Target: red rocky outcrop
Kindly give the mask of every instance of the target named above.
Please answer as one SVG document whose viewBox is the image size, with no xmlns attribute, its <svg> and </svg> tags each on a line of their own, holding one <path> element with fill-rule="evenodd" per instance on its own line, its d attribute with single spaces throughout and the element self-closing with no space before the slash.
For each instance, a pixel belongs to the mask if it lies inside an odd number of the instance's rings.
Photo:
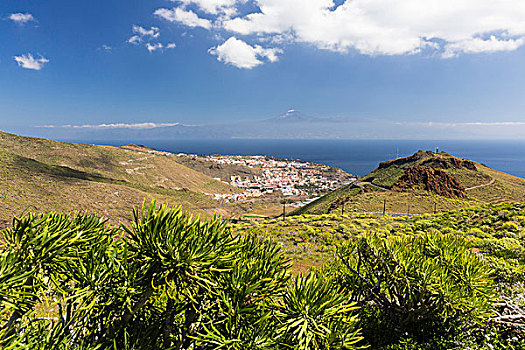
<svg viewBox="0 0 525 350">
<path fill-rule="evenodd" d="M 466 198 L 465 187 L 453 176 L 442 170 L 424 166 L 418 166 L 406 169 L 405 172 L 392 187 L 392 190 L 401 191 L 407 189 L 421 189 L 433 192 L 439 195 L 450 198 Z"/>
</svg>

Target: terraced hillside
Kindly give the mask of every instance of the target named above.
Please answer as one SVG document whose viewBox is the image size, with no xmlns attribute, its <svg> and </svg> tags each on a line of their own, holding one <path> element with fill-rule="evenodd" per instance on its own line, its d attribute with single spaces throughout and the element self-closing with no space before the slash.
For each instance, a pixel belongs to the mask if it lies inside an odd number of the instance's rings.
<svg viewBox="0 0 525 350">
<path fill-rule="evenodd" d="M 116 220 L 127 220 L 132 206 L 141 204 L 144 199 L 155 199 L 175 205 L 182 205 L 185 210 L 196 213 L 205 213 L 203 209 L 216 207 L 218 203 L 204 193 L 226 193 L 240 191 L 237 189 L 178 163 L 175 156 L 153 151 L 57 142 L 43 139 L 24 137 L 0 132 L 0 220 L 5 221 L 24 212 L 69 211 L 74 210 L 96 212 Z"/>
<path fill-rule="evenodd" d="M 428 151 L 420 151 L 411 156 L 381 163 L 378 168 L 356 182 L 333 192 L 308 205 L 297 210 L 295 214 L 319 214 L 333 212 L 375 212 L 408 213 L 424 213 L 468 207 L 480 203 L 525 202 L 525 180 L 490 168 L 484 165 L 468 160 L 455 157 L 444 152 L 436 153 Z"/>
</svg>

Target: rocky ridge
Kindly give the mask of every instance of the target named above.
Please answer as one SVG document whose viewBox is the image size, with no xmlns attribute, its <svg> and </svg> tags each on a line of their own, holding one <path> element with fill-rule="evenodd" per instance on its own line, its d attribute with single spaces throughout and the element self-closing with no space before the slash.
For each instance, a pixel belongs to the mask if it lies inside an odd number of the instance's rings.
<svg viewBox="0 0 525 350">
<path fill-rule="evenodd" d="M 441 196 L 452 198 L 467 198 L 465 188 L 456 177 L 442 170 L 426 166 L 418 166 L 406 169 L 404 173 L 396 182 L 392 187 L 392 190 L 397 191 L 402 191 L 408 189 L 421 189 L 432 192 Z"/>
</svg>

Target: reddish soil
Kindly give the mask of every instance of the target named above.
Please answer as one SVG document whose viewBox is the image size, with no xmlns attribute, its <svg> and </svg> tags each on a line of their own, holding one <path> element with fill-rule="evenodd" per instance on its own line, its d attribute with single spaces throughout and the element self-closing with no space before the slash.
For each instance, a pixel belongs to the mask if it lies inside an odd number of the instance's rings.
<svg viewBox="0 0 525 350">
<path fill-rule="evenodd" d="M 419 166 L 406 169 L 404 173 L 393 186 L 391 190 L 402 191 L 406 189 L 413 189 L 415 188 L 422 189 L 433 192 L 439 195 L 450 198 L 467 198 L 464 186 L 453 176 L 442 170 L 424 166 Z"/>
</svg>

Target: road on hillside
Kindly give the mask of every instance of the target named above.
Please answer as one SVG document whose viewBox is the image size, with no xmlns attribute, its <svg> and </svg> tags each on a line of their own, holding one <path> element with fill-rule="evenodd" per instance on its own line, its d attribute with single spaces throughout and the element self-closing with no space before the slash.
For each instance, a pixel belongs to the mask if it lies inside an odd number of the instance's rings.
<svg viewBox="0 0 525 350">
<path fill-rule="evenodd" d="M 466 191 L 474 189 L 483 187 L 488 186 L 489 186 L 495 183 L 496 179 L 494 178 L 492 178 L 490 182 L 485 184 L 475 186 L 468 188 L 465 189 Z"/>
<path fill-rule="evenodd" d="M 389 191 L 391 190 L 374 184 L 369 182 L 363 182 L 355 183 L 354 181 L 353 185 L 358 187 L 363 190 L 365 189 L 364 185 L 368 185 L 384 191 Z"/>
</svg>

